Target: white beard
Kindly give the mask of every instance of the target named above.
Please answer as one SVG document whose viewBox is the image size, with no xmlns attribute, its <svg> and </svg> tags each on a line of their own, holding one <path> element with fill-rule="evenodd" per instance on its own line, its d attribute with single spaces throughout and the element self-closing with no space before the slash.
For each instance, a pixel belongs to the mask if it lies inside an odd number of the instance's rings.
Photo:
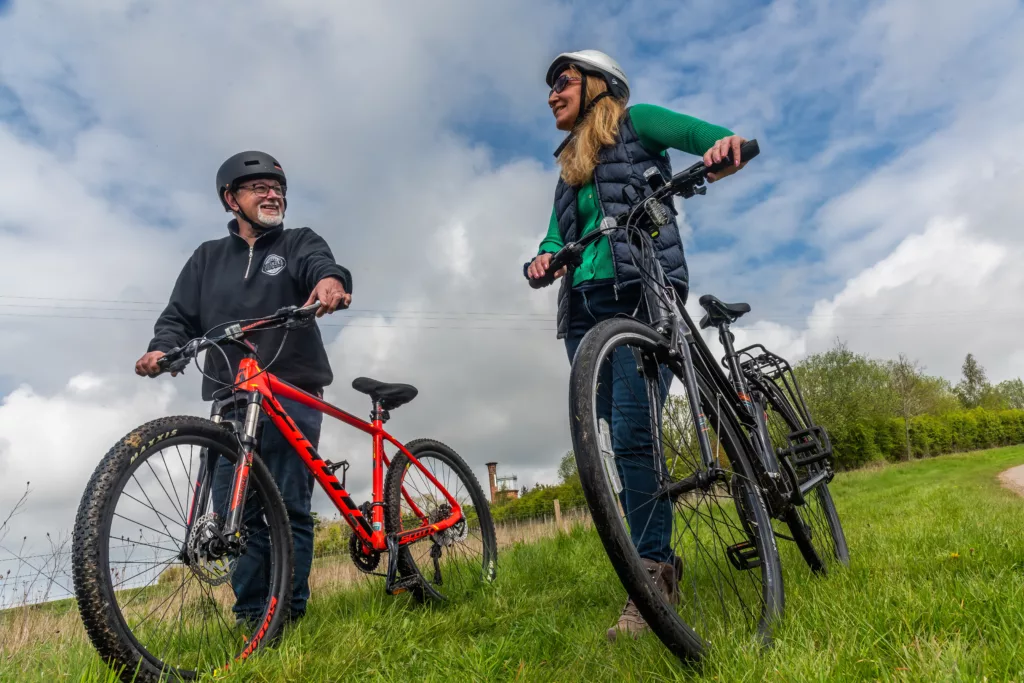
<svg viewBox="0 0 1024 683">
<path fill-rule="evenodd" d="M 262 226 L 268 228 L 278 227 L 283 221 L 283 211 L 277 215 L 273 216 L 266 215 L 261 208 L 257 209 L 256 221 Z"/>
</svg>

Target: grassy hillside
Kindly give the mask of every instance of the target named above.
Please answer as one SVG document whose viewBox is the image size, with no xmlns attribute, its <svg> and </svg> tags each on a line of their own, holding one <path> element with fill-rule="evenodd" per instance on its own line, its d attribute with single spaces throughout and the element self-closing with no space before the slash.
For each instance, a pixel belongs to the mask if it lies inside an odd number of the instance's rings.
<svg viewBox="0 0 1024 683">
<path fill-rule="evenodd" d="M 406 596 L 387 598 L 375 581 L 343 589 L 322 586 L 306 620 L 289 632 L 280 645 L 231 672 L 223 681 L 443 680 L 608 681 L 694 680 L 707 681 L 1024 680 L 1024 500 L 998 487 L 997 473 L 1024 460 L 1024 447 L 1014 447 L 842 474 L 832 485 L 853 555 L 852 568 L 823 580 L 812 577 L 793 548 L 784 546 L 787 612 L 771 651 L 759 651 L 742 642 L 723 643 L 700 668 L 687 667 L 671 657 L 654 637 L 609 646 L 603 630 L 614 621 L 625 597 L 593 532 L 580 528 L 568 535 L 511 544 L 500 558 L 500 581 L 472 602 L 420 608 Z M 62 617 L 50 606 L 51 629 L 62 634 L 39 633 L 0 656 L 0 681 L 103 681 L 109 675 L 82 638 L 72 614 Z M 0 628 L 10 635 L 19 617 L 17 611 L 3 616 Z"/>
</svg>

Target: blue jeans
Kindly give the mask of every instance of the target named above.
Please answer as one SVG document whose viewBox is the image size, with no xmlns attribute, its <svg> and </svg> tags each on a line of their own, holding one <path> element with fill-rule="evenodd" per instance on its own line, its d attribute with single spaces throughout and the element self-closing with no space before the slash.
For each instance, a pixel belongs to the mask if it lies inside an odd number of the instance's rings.
<svg viewBox="0 0 1024 683">
<path fill-rule="evenodd" d="M 623 487 L 620 500 L 630 526 L 631 539 L 641 557 L 660 562 L 671 562 L 673 555 L 671 544 L 673 509 L 668 497 L 652 498 L 659 485 L 652 454 L 654 443 L 650 427 L 650 410 L 646 380 L 637 370 L 637 361 L 629 347 L 618 347 L 613 354 L 612 362 L 604 365 L 600 371 L 598 402 L 598 415 L 608 421 L 618 471 Z M 565 343 L 570 363 L 586 333 L 600 321 L 634 311 L 640 298 L 639 287 L 620 288 L 618 300 L 611 284 L 574 288 L 571 293 L 571 317 Z M 662 367 L 659 385 L 658 430 L 660 438 L 662 412 L 672 377 L 671 371 Z"/>
<path fill-rule="evenodd" d="M 304 614 L 310 593 L 308 580 L 313 556 L 313 519 L 311 513 L 311 499 L 314 478 L 298 455 L 265 414 L 261 414 L 258 453 L 270 472 L 284 500 L 293 536 L 294 554 L 293 596 L 290 607 L 293 618 Z M 232 586 L 237 600 L 232 610 L 238 617 L 259 618 L 265 608 L 269 590 L 269 529 L 256 505 L 250 503 L 244 512 L 244 523 L 248 529 L 246 553 L 237 560 L 232 577 Z M 278 398 L 279 402 L 314 448 L 318 446 L 323 416 L 320 412 L 290 400 Z M 213 508 L 223 515 L 226 509 L 234 472 L 234 465 L 221 458 L 215 474 L 213 488 Z M 240 415 L 230 417 L 243 421 L 245 412 L 243 407 Z"/>
</svg>

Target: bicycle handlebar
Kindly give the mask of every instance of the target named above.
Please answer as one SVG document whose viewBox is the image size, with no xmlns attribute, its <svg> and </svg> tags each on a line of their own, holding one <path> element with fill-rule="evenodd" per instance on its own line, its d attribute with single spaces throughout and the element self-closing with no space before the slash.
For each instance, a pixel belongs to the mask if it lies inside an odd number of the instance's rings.
<svg viewBox="0 0 1024 683">
<path fill-rule="evenodd" d="M 278 309 L 274 314 L 254 321 L 244 326 L 239 323 L 227 325 L 222 334 L 217 337 L 192 339 L 183 346 L 174 348 L 158 359 L 157 364 L 161 374 L 166 372 L 177 373 L 183 371 L 201 351 L 227 341 L 240 341 L 249 333 L 271 325 L 280 324 L 290 329 L 301 326 L 310 320 L 322 304 L 318 300 L 305 307 L 288 306 Z"/>
<path fill-rule="evenodd" d="M 675 175 L 666 183 L 634 205 L 628 211 L 613 218 L 606 218 L 602 223 L 602 228 L 593 232 L 579 240 L 565 245 L 553 256 L 545 274 L 539 278 L 530 278 L 527 272 L 531 263 L 524 264 L 523 271 L 532 289 L 539 289 L 551 285 L 555 279 L 554 274 L 562 268 L 571 264 L 577 265 L 585 247 L 602 236 L 606 231 L 622 226 L 635 211 L 651 200 L 660 201 L 672 195 L 678 194 L 688 198 L 696 194 L 703 194 L 707 191 L 703 186 L 708 174 L 720 171 L 733 164 L 733 159 L 731 154 L 718 163 L 707 167 L 702 161 Z M 759 146 L 756 138 L 742 143 L 739 156 L 744 163 L 759 155 Z M 611 223 L 607 228 L 603 227 L 606 223 Z"/>
</svg>

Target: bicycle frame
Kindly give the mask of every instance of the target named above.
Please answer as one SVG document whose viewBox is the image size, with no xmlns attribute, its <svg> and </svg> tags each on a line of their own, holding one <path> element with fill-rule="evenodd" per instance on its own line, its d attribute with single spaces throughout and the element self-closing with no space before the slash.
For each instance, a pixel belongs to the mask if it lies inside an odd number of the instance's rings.
<svg viewBox="0 0 1024 683">
<path fill-rule="evenodd" d="M 251 353 L 240 361 L 235 388 L 236 396 L 215 402 L 211 411 L 211 420 L 222 423 L 224 408 L 242 402 L 236 394 L 246 394 L 245 419 L 239 434 L 241 449 L 235 468 L 229 499 L 230 505 L 222 534 L 229 542 L 240 537 L 248 479 L 254 453 L 257 449 L 256 430 L 260 412 L 265 413 L 314 476 L 340 513 L 364 545 L 377 551 L 388 550 L 388 537 L 384 530 L 384 468 L 391 464 L 384 450 L 384 442 L 392 444 L 442 492 L 453 512 L 445 519 L 432 523 L 402 486 L 403 497 L 421 522 L 419 527 L 393 534 L 393 541 L 399 545 L 409 544 L 450 527 L 462 519 L 462 510 L 456 499 L 407 449 L 383 428 L 387 412 L 379 405 L 374 405 L 370 421 L 364 421 L 339 408 L 260 369 Z M 295 401 L 370 435 L 373 440 L 373 462 L 371 515 L 369 521 L 333 473 L 333 464 L 323 459 L 280 404 L 278 397 Z M 188 516 L 186 532 L 190 534 L 195 512 L 203 508 L 212 494 L 213 473 L 216 463 L 209 463 L 204 452 Z"/>
<path fill-rule="evenodd" d="M 721 341 L 726 350 L 727 374 L 716 361 L 710 349 L 664 274 L 664 270 L 648 245 L 644 244 L 640 251 L 645 256 L 642 270 L 648 271 L 643 283 L 643 299 L 651 318 L 650 322 L 656 331 L 667 338 L 670 358 L 680 366 L 682 378 L 689 396 L 699 396 L 697 381 L 698 366 L 704 377 L 710 380 L 718 394 L 726 399 L 724 407 L 738 424 L 746 428 L 745 438 L 757 457 L 750 463 L 771 511 L 780 512 L 790 505 L 790 492 L 771 446 L 764 410 L 759 397 L 753 397 L 738 360 L 727 325 L 719 330 Z M 703 470 L 675 483 L 667 483 L 664 490 L 671 495 L 679 495 L 706 485 L 720 474 L 707 431 L 707 421 L 699 402 L 689 401 L 691 417 L 696 426 Z M 646 242 L 648 235 L 641 229 L 642 238 Z"/>
<path fill-rule="evenodd" d="M 674 289 L 668 284 L 662 267 L 656 258 L 648 258 L 644 265 L 649 272 L 643 283 L 644 301 L 651 315 L 651 323 L 657 332 L 667 337 L 670 351 L 678 351 L 676 360 L 681 366 L 683 380 L 690 396 L 698 396 L 696 377 L 698 364 L 704 377 L 710 379 L 719 395 L 726 398 L 725 408 L 740 425 L 746 427 L 746 439 L 757 457 L 750 463 L 773 516 L 780 516 L 795 504 L 802 504 L 806 493 L 829 479 L 829 471 L 823 471 L 802 484 L 789 466 L 785 477 L 779 459 L 772 449 L 765 411 L 767 399 L 752 390 L 741 367 L 739 353 L 735 350 L 728 324 L 719 327 L 719 338 L 726 352 L 723 362 L 729 373 L 720 366 L 686 310 L 680 303 Z M 716 464 L 707 433 L 706 418 L 697 402 L 690 401 L 689 405 L 694 423 L 700 427 L 697 431 L 704 472 L 668 485 L 665 490 L 673 495 L 685 493 L 709 482 L 716 475 Z"/>
</svg>

